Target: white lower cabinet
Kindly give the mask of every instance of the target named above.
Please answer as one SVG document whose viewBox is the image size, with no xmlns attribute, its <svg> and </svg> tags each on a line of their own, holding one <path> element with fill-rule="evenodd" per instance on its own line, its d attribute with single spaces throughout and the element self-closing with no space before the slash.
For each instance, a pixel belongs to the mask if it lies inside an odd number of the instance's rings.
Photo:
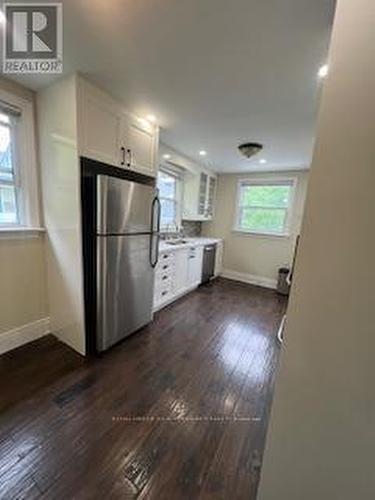
<svg viewBox="0 0 375 500">
<path fill-rule="evenodd" d="M 224 248 L 223 243 L 224 242 L 220 241 L 216 243 L 216 248 L 215 267 L 214 276 L 217 277 L 221 275 L 223 271 L 223 254 Z"/>
<path fill-rule="evenodd" d="M 199 286 L 201 282 L 203 255 L 203 247 L 196 247 L 179 249 L 169 252 L 159 254 L 159 261 L 156 268 L 155 279 L 154 302 L 154 311 L 159 309 L 191 290 Z"/>
<path fill-rule="evenodd" d="M 174 294 L 175 268 L 175 253 L 164 253 L 159 256 L 159 261 L 156 268 L 155 277 L 154 302 L 154 308 L 158 308 L 163 304 L 169 301 Z"/>
<path fill-rule="evenodd" d="M 188 260 L 188 268 L 187 287 L 190 288 L 197 287 L 201 283 L 202 275 L 203 251 L 202 245 L 197 247 L 193 247 L 189 249 Z"/>
<path fill-rule="evenodd" d="M 188 282 L 188 261 L 189 249 L 183 249 L 175 252 L 175 285 L 174 290 L 176 296 L 182 293 L 186 290 Z"/>
</svg>

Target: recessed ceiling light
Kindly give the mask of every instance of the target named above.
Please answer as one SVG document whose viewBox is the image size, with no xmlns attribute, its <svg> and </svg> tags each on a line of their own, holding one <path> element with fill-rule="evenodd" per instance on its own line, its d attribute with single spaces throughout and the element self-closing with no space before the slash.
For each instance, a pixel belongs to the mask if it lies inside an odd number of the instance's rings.
<svg viewBox="0 0 375 500">
<path fill-rule="evenodd" d="M 207 156 L 207 152 L 205 150 L 201 150 L 199 153 L 200 156 Z"/>
<path fill-rule="evenodd" d="M 169 154 L 165 154 L 164 153 L 163 158 L 167 160 L 171 158 L 171 155 Z"/>
<path fill-rule="evenodd" d="M 267 162 L 267 160 L 265 159 L 260 159 L 259 163 L 262 164 L 266 164 Z"/>
<path fill-rule="evenodd" d="M 150 127 L 150 121 L 145 118 L 140 117 L 136 119 L 138 120 L 138 122 L 143 126 L 147 128 Z"/>
<path fill-rule="evenodd" d="M 157 120 L 156 116 L 152 114 L 148 114 L 150 115 L 146 115 L 148 116 L 146 117 L 149 122 L 155 123 Z"/>
<path fill-rule="evenodd" d="M 326 64 L 319 69 L 319 70 L 318 74 L 319 78 L 325 78 L 328 74 L 329 70 L 329 66 Z"/>
</svg>

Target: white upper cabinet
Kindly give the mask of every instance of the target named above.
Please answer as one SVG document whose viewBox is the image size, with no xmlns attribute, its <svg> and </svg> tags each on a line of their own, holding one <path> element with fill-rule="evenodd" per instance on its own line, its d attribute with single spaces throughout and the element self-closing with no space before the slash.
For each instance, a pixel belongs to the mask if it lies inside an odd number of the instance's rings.
<svg viewBox="0 0 375 500">
<path fill-rule="evenodd" d="M 216 177 L 210 176 L 209 175 L 207 190 L 207 199 L 206 197 L 207 202 L 206 206 L 207 208 L 207 214 L 208 218 L 212 218 L 214 214 L 214 208 L 216 193 L 216 185 L 217 181 Z"/>
<path fill-rule="evenodd" d="M 151 176 L 155 176 L 157 171 L 158 130 L 158 128 L 144 120 L 138 119 L 124 113 L 122 117 L 121 140 L 121 162 L 125 164 L 125 168 L 132 170 Z"/>
<path fill-rule="evenodd" d="M 80 139 L 80 152 L 82 156 L 113 165 L 118 166 L 120 162 L 120 147 L 119 149 L 121 126 L 121 112 L 115 102 L 105 96 L 106 95 L 89 84 L 82 83 L 80 90 L 80 110 L 81 110 L 79 131 L 81 136 Z"/>
<path fill-rule="evenodd" d="M 156 176 L 158 167 L 157 158 L 159 135 L 158 127 L 146 121 L 133 116 L 126 112 L 119 103 L 114 100 L 105 93 L 84 80 L 80 78 L 79 95 L 79 127 L 79 147 L 81 156 L 83 156 L 118 167 L 151 176 Z"/>
<path fill-rule="evenodd" d="M 214 207 L 216 192 L 216 176 L 215 176 L 203 171 L 199 173 L 186 173 L 184 180 L 184 192 L 183 217 L 185 220 L 206 221 L 212 220 L 214 212 Z"/>
</svg>

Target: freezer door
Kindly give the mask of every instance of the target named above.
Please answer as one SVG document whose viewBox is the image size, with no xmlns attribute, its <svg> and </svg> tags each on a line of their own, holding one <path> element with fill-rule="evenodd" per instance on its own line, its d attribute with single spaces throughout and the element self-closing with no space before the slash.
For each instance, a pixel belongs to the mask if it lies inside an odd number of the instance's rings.
<svg viewBox="0 0 375 500">
<path fill-rule="evenodd" d="M 158 207 L 155 203 L 158 191 L 155 187 L 108 176 L 98 175 L 97 230 L 97 234 L 103 235 L 126 234 L 148 233 L 152 231 L 157 231 L 157 225 L 158 215 L 156 212 Z"/>
<path fill-rule="evenodd" d="M 98 351 L 104 351 L 114 344 L 150 322 L 152 317 L 154 278 L 154 270 L 151 264 L 151 255 L 150 248 L 152 235 L 139 235 L 135 236 L 97 236 L 97 326 L 96 343 Z"/>
</svg>

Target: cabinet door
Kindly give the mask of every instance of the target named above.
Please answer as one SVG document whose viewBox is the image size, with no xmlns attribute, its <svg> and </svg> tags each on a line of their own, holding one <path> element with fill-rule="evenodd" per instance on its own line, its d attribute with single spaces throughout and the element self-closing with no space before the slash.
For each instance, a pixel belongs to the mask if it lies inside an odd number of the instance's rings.
<svg viewBox="0 0 375 500">
<path fill-rule="evenodd" d="M 217 277 L 221 275 L 223 270 L 223 250 L 224 250 L 222 241 L 221 241 L 216 244 L 215 270 L 214 273 L 215 277 Z"/>
<path fill-rule="evenodd" d="M 115 166 L 120 166 L 120 145 L 121 115 L 118 110 L 117 106 L 99 92 L 97 92 L 89 86 L 85 86 L 82 91 L 81 96 L 81 110 L 79 126 L 80 138 L 80 155 Z"/>
<path fill-rule="evenodd" d="M 208 219 L 213 217 L 216 186 L 216 178 L 211 176 L 209 178 L 208 188 L 207 211 L 207 215 Z"/>
<path fill-rule="evenodd" d="M 176 295 L 182 293 L 188 286 L 188 261 L 189 251 L 186 249 L 182 250 L 177 250 L 175 257 L 175 263 L 174 286 L 174 290 Z"/>
<path fill-rule="evenodd" d="M 200 178 L 199 196 L 198 205 L 198 213 L 199 215 L 204 217 L 206 214 L 207 206 L 207 191 L 208 179 L 208 175 L 204 173 L 201 173 Z"/>
<path fill-rule="evenodd" d="M 190 172 L 186 172 L 184 176 L 183 187 L 183 219 L 196 221 L 201 217 L 198 214 L 198 203 L 200 180 L 200 176 L 196 174 Z"/>
<path fill-rule="evenodd" d="M 200 285 L 202 277 L 203 252 L 203 247 L 195 247 L 194 249 L 190 249 L 189 255 L 188 266 L 188 287 L 196 287 Z"/>
<path fill-rule="evenodd" d="M 157 127 L 135 118 L 124 115 L 122 124 L 121 145 L 125 149 L 124 158 L 125 167 L 143 174 L 151 176 L 155 176 L 157 171 L 157 157 L 158 135 L 158 131 Z"/>
</svg>

